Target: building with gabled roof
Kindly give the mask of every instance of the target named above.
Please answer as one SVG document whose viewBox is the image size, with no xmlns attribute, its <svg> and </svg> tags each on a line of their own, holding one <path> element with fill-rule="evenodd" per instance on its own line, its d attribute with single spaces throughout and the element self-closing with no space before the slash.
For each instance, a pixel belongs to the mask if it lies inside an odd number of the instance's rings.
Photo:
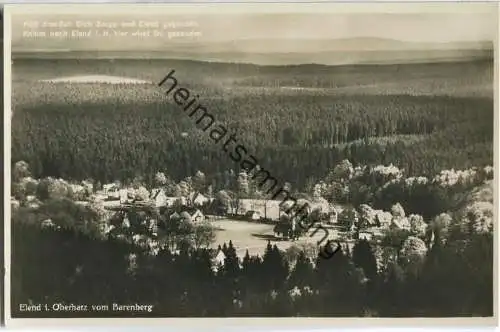
<svg viewBox="0 0 500 332">
<path fill-rule="evenodd" d="M 194 206 L 201 206 L 205 204 L 210 202 L 212 200 L 207 197 L 199 192 L 194 192 L 189 195 L 189 199 L 190 203 Z"/>
<path fill-rule="evenodd" d="M 194 207 L 182 206 L 182 207 L 178 209 L 170 215 L 170 218 L 183 218 L 189 221 L 190 222 L 197 223 L 202 222 L 205 220 L 205 216 L 203 214 L 199 209 Z"/>
</svg>

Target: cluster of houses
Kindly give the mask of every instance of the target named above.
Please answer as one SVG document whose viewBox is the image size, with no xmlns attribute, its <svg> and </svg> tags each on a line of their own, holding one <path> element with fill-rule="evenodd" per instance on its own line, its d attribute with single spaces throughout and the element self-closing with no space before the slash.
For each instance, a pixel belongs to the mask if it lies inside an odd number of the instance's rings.
<svg viewBox="0 0 500 332">
<path fill-rule="evenodd" d="M 280 219 L 292 205 L 296 208 L 303 206 L 307 203 L 307 208 L 304 212 L 310 213 L 314 210 L 318 210 L 325 217 L 324 220 L 330 224 L 335 224 L 337 221 L 338 209 L 324 199 L 312 202 L 304 200 L 299 200 L 294 203 L 291 201 L 284 202 L 280 200 L 248 199 L 239 199 L 237 203 L 229 210 L 229 214 L 235 216 L 239 216 L 249 221 L 266 220 L 276 221 Z M 289 214 L 292 215 L 293 211 Z"/>
<path fill-rule="evenodd" d="M 160 188 L 154 188 L 150 192 L 142 186 L 138 189 L 130 188 L 121 188 L 115 184 L 108 184 L 103 186 L 103 190 L 97 192 L 96 196 L 102 200 L 109 202 L 107 205 L 141 204 L 141 203 L 150 204 L 157 208 L 166 207 L 170 207 L 176 204 L 183 205 L 192 205 L 201 206 L 212 200 L 197 192 L 193 192 L 187 197 L 183 197 L 167 196 L 164 189 Z"/>
<path fill-rule="evenodd" d="M 131 206 L 151 206 L 159 209 L 164 208 L 171 208 L 178 213 L 188 213 L 193 221 L 205 220 L 206 207 L 215 199 L 206 196 L 199 192 L 193 192 L 186 196 L 168 196 L 163 188 L 155 188 L 150 191 L 143 187 L 137 188 L 123 188 L 116 184 L 104 184 L 102 189 L 96 192 L 93 198 L 102 202 L 105 208 L 109 209 L 124 208 Z M 238 199 L 227 210 L 227 215 L 238 219 L 250 221 L 278 221 L 285 213 L 288 208 L 287 203 L 294 204 L 288 201 L 284 204 L 282 200 L 257 199 Z M 316 209 L 324 216 L 324 220 L 329 224 L 335 224 L 340 210 L 323 199 L 312 202 L 304 200 L 297 200 L 296 207 L 303 206 L 307 201 L 308 207 L 307 214 Z"/>
<path fill-rule="evenodd" d="M 155 188 L 150 191 L 143 187 L 135 188 L 123 188 L 116 184 L 104 184 L 101 190 L 97 191 L 93 197 L 94 200 L 101 201 L 105 209 L 111 210 L 124 209 L 134 206 L 144 206 L 153 207 L 158 209 L 165 208 L 172 208 L 177 207 L 171 216 L 172 218 L 177 214 L 178 216 L 187 217 L 194 222 L 199 222 L 205 220 L 205 216 L 202 211 L 202 207 L 214 200 L 209 198 L 198 192 L 194 192 L 186 197 L 180 196 L 181 197 L 168 196 L 163 188 Z"/>
<path fill-rule="evenodd" d="M 55 179 L 49 182 L 48 191 L 51 197 L 72 197 L 76 203 L 87 205 L 97 201 L 112 215 L 117 211 L 125 211 L 131 207 L 151 207 L 161 210 L 166 208 L 172 220 L 177 218 L 195 223 L 199 223 L 216 216 L 210 216 L 216 209 L 209 207 L 215 199 L 198 192 L 192 192 L 185 196 L 169 196 L 164 188 L 156 188 L 149 190 L 144 187 L 125 187 L 113 183 L 103 185 L 101 190 L 95 191 L 84 183 L 76 185 L 67 183 L 62 180 Z M 316 211 L 322 224 L 334 228 L 340 236 L 343 231 L 348 236 L 344 241 L 349 244 L 356 239 L 376 240 L 380 239 L 386 229 L 393 228 L 408 230 L 421 234 L 425 233 L 426 225 L 422 218 L 417 215 L 406 216 L 402 207 L 398 204 L 394 205 L 390 212 L 373 209 L 364 203 L 355 210 L 345 210 L 340 206 L 334 205 L 321 197 L 316 197 L 312 200 L 300 199 L 295 202 L 294 209 L 306 206 L 307 215 Z M 291 201 L 285 203 L 281 200 L 251 199 L 244 199 L 239 198 L 232 200 L 224 215 L 231 219 L 261 222 L 279 223 L 287 213 L 290 207 Z M 31 208 L 37 208 L 41 203 L 31 190 L 21 204 Z M 216 269 L 224 264 L 225 254 L 221 249 L 213 250 L 213 265 Z M 42 220 L 42 226 L 55 226 L 50 219 Z M 19 207 L 20 202 L 11 197 L 11 204 L 13 208 Z M 113 229 L 113 225 L 106 225 L 105 234 Z M 288 215 L 294 224 L 294 212 L 289 211 Z M 28 180 L 21 183 L 25 188 L 32 184 Z M 143 241 L 136 234 L 134 241 Z M 125 225 L 128 219 L 124 218 Z"/>
<path fill-rule="evenodd" d="M 96 191 L 93 198 L 102 201 L 105 208 L 111 210 L 122 209 L 133 206 L 147 206 L 159 209 L 168 208 L 172 218 L 178 218 L 187 219 L 195 223 L 201 222 L 211 218 L 208 207 L 214 199 L 206 196 L 199 192 L 193 192 L 185 196 L 169 196 L 163 188 L 155 188 L 149 191 L 145 187 L 133 188 L 124 188 L 114 184 L 105 184 L 100 191 Z M 343 230 L 351 234 L 356 234 L 356 238 L 369 240 L 383 234 L 385 229 L 392 227 L 403 229 L 410 229 L 410 222 L 415 216 L 405 217 L 404 211 L 399 211 L 400 207 L 394 211 L 390 212 L 371 209 L 368 205 L 363 205 L 348 218 L 354 220 L 348 229 Z M 229 218 L 258 222 L 278 222 L 285 214 L 289 207 L 280 200 L 252 199 L 237 199 L 231 203 L 226 213 Z M 335 206 L 322 198 L 311 201 L 300 199 L 295 203 L 295 207 L 299 207 L 307 203 L 307 213 L 319 212 L 321 223 L 335 227 L 346 224 L 340 219 L 346 218 L 341 214 L 343 210 L 341 206 Z M 293 212 L 288 215 L 293 218 Z M 365 226 L 358 227 L 361 223 Z M 356 233 L 354 228 L 358 228 Z M 289 204 L 293 204 L 290 200 Z"/>
<path fill-rule="evenodd" d="M 155 188 L 149 191 L 144 187 L 127 188 L 115 183 L 105 184 L 101 190 L 94 191 L 85 183 L 78 185 L 70 185 L 59 180 L 50 181 L 50 194 L 64 195 L 70 192 L 75 196 L 77 203 L 88 204 L 92 201 L 99 201 L 107 211 L 120 210 L 135 206 L 144 206 L 153 207 L 158 209 L 167 208 L 172 217 L 179 217 L 196 222 L 200 222 L 209 219 L 209 214 L 213 214 L 213 209 L 208 208 L 214 199 L 199 192 L 193 192 L 185 196 L 169 196 L 163 188 Z M 423 227 L 425 223 L 413 215 L 405 217 L 404 212 L 400 206 L 394 206 L 391 212 L 375 210 L 364 204 L 351 216 L 341 215 L 343 210 L 341 206 L 335 206 L 319 196 L 314 201 L 300 199 L 295 202 L 295 208 L 308 204 L 307 213 L 315 211 L 319 213 L 322 223 L 333 226 L 340 224 L 344 225 L 343 219 L 353 220 L 347 232 L 354 233 L 354 227 L 361 219 L 364 226 L 358 229 L 357 236 L 368 240 L 382 234 L 384 229 L 391 227 L 409 230 L 412 224 Z M 278 222 L 286 213 L 291 201 L 284 203 L 280 200 L 252 199 L 235 199 L 230 205 L 226 212 L 226 217 L 242 220 L 258 222 Z M 33 195 L 27 195 L 24 204 L 29 207 L 37 207 L 41 202 Z M 77 198 L 81 192 L 88 193 L 87 199 L 82 200 Z M 13 197 L 10 202 L 14 208 L 20 204 Z M 32 178 L 27 178 L 23 184 Z M 293 212 L 288 215 L 293 218 Z"/>
</svg>

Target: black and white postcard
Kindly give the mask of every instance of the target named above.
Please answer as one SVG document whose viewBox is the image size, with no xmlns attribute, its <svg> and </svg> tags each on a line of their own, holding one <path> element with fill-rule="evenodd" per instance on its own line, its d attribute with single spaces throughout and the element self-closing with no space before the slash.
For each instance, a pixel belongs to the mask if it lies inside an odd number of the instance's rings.
<svg viewBox="0 0 500 332">
<path fill-rule="evenodd" d="M 4 9 L 5 173 L 6 323 L 56 321 L 60 318 L 114 319 L 117 324 L 129 323 L 123 319 L 233 318 L 231 324 L 263 318 L 305 326 L 371 322 L 376 318 L 412 322 L 411 318 L 455 318 L 476 324 L 494 324 L 496 317 L 496 195 L 494 157 L 496 78 L 494 61 L 498 27 L 497 3 L 381 4 L 257 4 L 69 5 L 6 5 Z"/>
</svg>

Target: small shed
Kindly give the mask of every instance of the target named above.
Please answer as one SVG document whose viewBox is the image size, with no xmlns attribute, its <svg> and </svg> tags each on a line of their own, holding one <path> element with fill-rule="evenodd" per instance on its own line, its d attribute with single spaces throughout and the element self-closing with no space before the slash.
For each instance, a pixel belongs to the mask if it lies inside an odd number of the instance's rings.
<svg viewBox="0 0 500 332">
<path fill-rule="evenodd" d="M 246 212 L 245 216 L 247 219 L 255 221 L 260 219 L 261 217 L 261 216 L 260 212 L 251 210 Z"/>
</svg>

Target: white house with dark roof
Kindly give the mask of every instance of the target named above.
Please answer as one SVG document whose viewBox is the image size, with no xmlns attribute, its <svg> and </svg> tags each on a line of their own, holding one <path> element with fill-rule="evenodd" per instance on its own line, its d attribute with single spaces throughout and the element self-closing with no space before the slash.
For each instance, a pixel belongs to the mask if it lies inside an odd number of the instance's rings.
<svg viewBox="0 0 500 332">
<path fill-rule="evenodd" d="M 173 218 L 184 218 L 188 220 L 190 222 L 197 223 L 202 222 L 205 220 L 205 216 L 203 214 L 198 208 L 184 206 L 177 211 L 173 212 L 170 216 L 171 220 Z"/>
<path fill-rule="evenodd" d="M 239 207 L 237 210 L 232 208 L 230 213 L 244 215 L 249 211 L 253 211 L 259 213 L 261 217 L 276 220 L 278 220 L 282 211 L 280 204 L 283 202 L 280 200 L 274 200 L 252 199 L 240 199 L 239 202 Z"/>
<path fill-rule="evenodd" d="M 212 201 L 209 198 L 198 192 L 194 192 L 189 195 L 189 199 L 190 203 L 194 206 L 201 206 Z"/>
<path fill-rule="evenodd" d="M 155 207 L 159 208 L 160 207 L 167 207 L 169 206 L 167 196 L 163 188 L 156 188 L 151 191 L 151 199 L 153 202 Z"/>
<path fill-rule="evenodd" d="M 372 240 L 374 234 L 372 232 L 366 231 L 361 231 L 360 233 L 359 231 L 358 239 L 361 240 L 365 240 L 369 241 Z"/>
<path fill-rule="evenodd" d="M 163 207 L 172 207 L 178 201 L 180 206 L 181 205 L 186 205 L 186 200 L 184 197 L 168 196 L 163 188 L 156 188 L 151 190 L 151 193 L 150 198 L 154 205 L 154 206 L 158 208 Z"/>
<path fill-rule="evenodd" d="M 212 259 L 212 268 L 214 272 L 216 272 L 223 266 L 224 266 L 226 256 L 222 250 L 218 250 Z"/>
</svg>

